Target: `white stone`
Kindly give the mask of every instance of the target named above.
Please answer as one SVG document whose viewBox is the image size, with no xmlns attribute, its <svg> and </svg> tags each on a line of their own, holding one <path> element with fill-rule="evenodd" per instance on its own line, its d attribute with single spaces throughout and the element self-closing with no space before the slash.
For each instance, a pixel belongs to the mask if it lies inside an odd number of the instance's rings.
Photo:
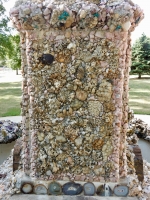
<svg viewBox="0 0 150 200">
<path fill-rule="evenodd" d="M 123 25 L 122 23 L 122 28 L 124 31 L 128 31 L 129 30 L 131 26 L 131 22 L 129 21 L 125 22 Z"/>
<path fill-rule="evenodd" d="M 58 136 L 57 134 L 56 139 L 56 141 L 63 142 L 67 141 L 66 140 L 65 137 L 61 136 L 62 135 Z"/>
<path fill-rule="evenodd" d="M 80 19 L 85 18 L 87 14 L 88 13 L 84 10 L 81 10 L 80 15 Z"/>
<path fill-rule="evenodd" d="M 56 40 L 61 40 L 65 39 L 65 36 L 63 35 L 58 35 L 56 38 Z"/>
<path fill-rule="evenodd" d="M 76 44 L 72 43 L 71 43 L 66 47 L 69 49 L 73 49 L 71 48 L 75 49 L 76 48 Z"/>
<path fill-rule="evenodd" d="M 84 139 L 80 138 L 77 138 L 75 141 L 76 146 L 78 146 L 78 147 L 82 145 L 82 140 Z"/>
<path fill-rule="evenodd" d="M 105 36 L 103 31 L 97 31 L 95 35 L 95 36 L 100 38 L 104 38 Z"/>
</svg>

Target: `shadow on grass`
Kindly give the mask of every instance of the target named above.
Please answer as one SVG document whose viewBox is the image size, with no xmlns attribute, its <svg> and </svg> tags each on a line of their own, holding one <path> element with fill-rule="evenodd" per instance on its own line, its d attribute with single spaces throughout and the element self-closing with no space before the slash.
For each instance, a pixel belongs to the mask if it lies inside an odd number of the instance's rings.
<svg viewBox="0 0 150 200">
<path fill-rule="evenodd" d="M 21 84 L 19 83 L 0 83 L 0 99 L 5 99 L 6 95 L 8 99 L 9 98 L 13 98 L 13 96 L 17 96 L 17 97 L 21 96 Z"/>
</svg>

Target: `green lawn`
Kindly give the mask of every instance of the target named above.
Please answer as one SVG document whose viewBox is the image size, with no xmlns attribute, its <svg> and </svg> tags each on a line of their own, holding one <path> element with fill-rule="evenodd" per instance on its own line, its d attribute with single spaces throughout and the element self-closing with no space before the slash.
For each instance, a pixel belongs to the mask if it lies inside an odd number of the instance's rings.
<svg viewBox="0 0 150 200">
<path fill-rule="evenodd" d="M 134 111 L 135 114 L 146 114 L 150 115 L 150 76 L 144 76 L 140 79 L 137 79 L 137 76 L 130 76 L 130 80 L 129 85 L 130 88 L 129 93 L 129 104 L 130 108 Z"/>
<path fill-rule="evenodd" d="M 13 83 L 0 83 L 0 117 L 11 116 L 19 116 L 21 111 L 20 105 L 21 99 L 21 82 L 15 82 Z"/>
</svg>

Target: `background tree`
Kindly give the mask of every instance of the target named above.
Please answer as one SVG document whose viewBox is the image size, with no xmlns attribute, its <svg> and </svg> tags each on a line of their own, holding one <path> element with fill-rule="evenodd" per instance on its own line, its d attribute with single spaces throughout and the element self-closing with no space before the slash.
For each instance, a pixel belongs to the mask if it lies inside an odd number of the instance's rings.
<svg viewBox="0 0 150 200">
<path fill-rule="evenodd" d="M 144 34 L 142 34 L 142 35 L 134 44 L 132 48 L 132 59 L 131 74 L 138 74 L 138 78 L 141 78 L 142 74 L 150 74 L 150 38 L 149 38 Z"/>
<path fill-rule="evenodd" d="M 13 69 L 14 70 L 16 70 L 16 74 L 18 75 L 18 69 L 20 69 L 21 65 L 21 60 L 20 45 L 20 36 L 18 35 L 14 35 L 16 36 L 9 36 L 9 40 L 11 44 L 11 48 L 9 50 L 9 52 L 7 54 L 6 59 L 7 57 L 6 62 L 7 66 Z M 10 51 L 12 49 L 11 53 Z"/>
<path fill-rule="evenodd" d="M 4 59 L 6 55 L 6 51 L 8 54 L 7 49 L 11 48 L 11 44 L 9 40 L 8 35 L 10 32 L 10 28 L 8 27 L 8 23 L 9 19 L 8 18 L 5 14 L 5 10 L 6 11 L 3 5 L 3 1 L 1 0 L 0 1 L 0 59 Z"/>
<path fill-rule="evenodd" d="M 8 25 L 9 19 L 5 14 L 6 9 L 5 9 L 3 5 L 4 1 L 9 1 L 7 0 L 0 0 L 0 65 L 5 65 L 13 69 L 15 69 L 17 74 L 18 74 L 18 69 L 20 69 L 21 65 L 20 45 L 20 39 L 19 35 L 12 36 L 11 33 L 12 27 L 11 29 Z"/>
</svg>

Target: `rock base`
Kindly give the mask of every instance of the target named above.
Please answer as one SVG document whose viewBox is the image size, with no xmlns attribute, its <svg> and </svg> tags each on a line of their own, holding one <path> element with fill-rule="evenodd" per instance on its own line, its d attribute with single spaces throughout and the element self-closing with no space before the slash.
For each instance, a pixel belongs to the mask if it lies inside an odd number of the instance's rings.
<svg viewBox="0 0 150 200">
<path fill-rule="evenodd" d="M 85 196 L 87 197 L 83 196 L 56 196 L 40 195 L 29 195 L 21 194 L 19 195 L 12 195 L 14 196 L 10 197 L 10 200 L 71 200 L 69 199 L 74 200 L 137 200 L 137 198 L 135 197 L 106 197 L 98 196 L 100 197 L 96 196 Z"/>
</svg>

